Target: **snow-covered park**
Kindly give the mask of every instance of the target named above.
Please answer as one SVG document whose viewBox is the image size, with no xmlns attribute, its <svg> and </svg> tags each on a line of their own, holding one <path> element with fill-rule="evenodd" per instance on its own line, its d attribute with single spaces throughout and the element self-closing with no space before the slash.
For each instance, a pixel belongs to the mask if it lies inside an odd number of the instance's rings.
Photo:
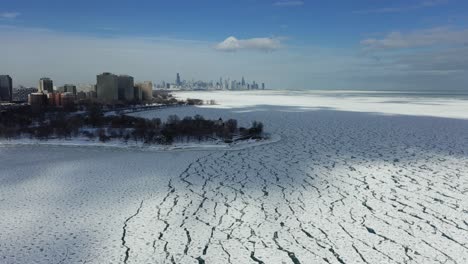
<svg viewBox="0 0 468 264">
<path fill-rule="evenodd" d="M 304 263 L 468 263 L 468 100 L 420 96 L 407 96 L 360 93 L 344 96 L 337 92 L 303 92 L 258 91 L 254 92 L 177 92 L 176 97 L 187 98 L 214 99 L 219 105 L 158 110 L 135 113 L 142 117 L 192 116 L 198 114 L 208 118 L 235 118 L 245 127 L 255 120 L 263 122 L 266 131 L 280 140 L 243 148 L 225 149 L 193 148 L 186 150 L 149 151 L 136 148 L 21 144 L 0 144 L 0 263 Z"/>
</svg>

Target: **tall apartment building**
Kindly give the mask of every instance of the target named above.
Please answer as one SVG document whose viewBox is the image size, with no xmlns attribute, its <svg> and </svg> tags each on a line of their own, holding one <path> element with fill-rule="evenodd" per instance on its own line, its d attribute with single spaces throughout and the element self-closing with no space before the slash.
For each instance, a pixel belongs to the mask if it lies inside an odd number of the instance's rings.
<svg viewBox="0 0 468 264">
<path fill-rule="evenodd" d="M 0 75 L 0 101 L 12 101 L 13 90 L 12 79 L 9 75 Z"/>
<path fill-rule="evenodd" d="M 153 84 L 151 81 L 147 81 L 145 82 L 136 84 L 136 88 L 137 87 L 141 90 L 142 96 L 142 100 L 147 101 L 151 100 L 153 97 Z"/>
<path fill-rule="evenodd" d="M 134 79 L 132 76 L 124 75 L 119 75 L 118 78 L 118 99 L 124 101 L 130 101 L 134 100 L 135 95 L 134 94 Z"/>
<path fill-rule="evenodd" d="M 97 75 L 97 83 L 96 87 L 97 99 L 103 101 L 108 102 L 117 101 L 119 98 L 119 92 L 118 85 L 119 81 L 118 76 L 111 73 L 106 72 L 99 75 Z"/>
<path fill-rule="evenodd" d="M 143 97 L 143 92 L 141 86 L 137 85 L 135 86 L 134 87 L 134 100 L 139 101 L 141 101 Z"/>
</svg>

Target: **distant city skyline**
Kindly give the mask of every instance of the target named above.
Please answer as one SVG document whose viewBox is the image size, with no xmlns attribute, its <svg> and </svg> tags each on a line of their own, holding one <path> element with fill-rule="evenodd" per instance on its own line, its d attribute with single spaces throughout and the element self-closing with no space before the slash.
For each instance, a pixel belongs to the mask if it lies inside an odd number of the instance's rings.
<svg viewBox="0 0 468 264">
<path fill-rule="evenodd" d="M 217 76 L 249 76 L 253 79 L 264 81 L 272 89 L 435 90 L 466 90 L 468 81 L 468 11 L 468 2 L 461 0 L 411 0 L 379 1 L 368 0 L 346 1 L 333 0 L 328 2 L 280 0 L 262 1 L 242 0 L 231 2 L 209 0 L 195 3 L 186 1 L 132 1 L 118 0 L 111 3 L 85 0 L 79 2 L 61 1 L 45 3 L 29 0 L 5 0 L 0 7 L 0 27 L 2 59 L 0 74 L 12 76 L 15 85 L 36 86 L 39 78 L 47 75 L 59 85 L 67 83 L 93 83 L 96 73 L 105 71 L 130 74 L 137 79 L 154 81 L 173 80 L 174 73 L 180 72 L 188 80 L 211 80 Z"/>
<path fill-rule="evenodd" d="M 243 75 L 241 81 L 236 80 L 235 78 L 227 77 L 221 77 L 217 80 L 200 80 L 198 79 L 186 80 L 182 78 L 180 73 L 176 73 L 175 81 L 167 81 L 163 80 L 155 84 L 155 89 L 177 89 L 194 90 L 198 89 L 211 90 L 252 90 L 265 89 L 266 87 L 265 82 L 259 83 L 255 80 L 251 80 L 251 83 L 246 82 Z"/>
<path fill-rule="evenodd" d="M 26 86 L 22 84 L 16 84 L 11 87 L 16 88 L 36 88 L 40 92 L 49 92 L 51 93 L 55 91 L 66 92 L 71 92 L 76 95 L 77 91 L 90 91 L 94 90 L 93 87 L 99 85 L 100 76 L 106 79 L 109 75 L 114 77 L 117 84 L 117 79 L 121 80 L 131 78 L 131 81 L 125 81 L 128 83 L 127 87 L 133 86 L 139 84 L 144 84 L 146 90 L 148 86 L 148 82 L 151 83 L 152 88 L 161 89 L 199 89 L 203 87 L 203 89 L 216 89 L 235 90 L 264 89 L 267 87 L 265 82 L 259 82 L 256 80 L 250 79 L 246 80 L 243 76 L 238 80 L 229 76 L 217 79 L 201 80 L 197 79 L 187 80 L 183 78 L 180 73 L 176 73 L 175 81 L 157 80 L 153 86 L 153 81 L 145 81 L 142 83 L 134 83 L 133 77 L 126 74 L 122 74 L 116 75 L 108 72 L 104 72 L 97 75 L 97 80 L 89 83 L 73 83 L 67 82 L 60 84 L 58 84 L 48 77 L 41 77 L 37 85 Z M 128 92 L 123 92 L 124 88 L 119 88 L 119 97 L 130 100 L 132 99 Z M 123 93 L 127 94 L 124 97 Z"/>
</svg>

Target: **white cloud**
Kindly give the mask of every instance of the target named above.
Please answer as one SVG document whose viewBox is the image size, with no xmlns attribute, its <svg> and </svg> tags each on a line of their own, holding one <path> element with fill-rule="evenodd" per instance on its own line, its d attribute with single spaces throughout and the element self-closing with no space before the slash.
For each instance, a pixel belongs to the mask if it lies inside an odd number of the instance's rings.
<svg viewBox="0 0 468 264">
<path fill-rule="evenodd" d="M 20 14 L 21 13 L 15 12 L 2 12 L 4 13 L 0 13 L 0 19 L 13 19 L 17 18 Z"/>
<path fill-rule="evenodd" d="M 445 27 L 435 28 L 415 31 L 407 33 L 403 33 L 396 31 L 390 33 L 381 39 L 373 38 L 366 39 L 361 41 L 361 45 L 366 51 L 406 49 L 446 45 L 464 45 L 468 43 L 468 29 L 464 29 L 458 30 Z"/>
<path fill-rule="evenodd" d="M 281 46 L 281 42 L 279 38 L 259 38 L 243 39 L 238 39 L 232 36 L 230 36 L 222 42 L 217 44 L 214 48 L 220 51 L 232 52 L 242 50 L 247 50 L 268 51 L 278 50 Z"/>
<path fill-rule="evenodd" d="M 370 14 L 391 13 L 397 13 L 404 12 L 426 8 L 433 7 L 448 3 L 448 0 L 425 0 L 427 1 L 422 1 L 418 3 L 411 5 L 396 7 L 385 7 L 373 9 L 355 11 L 354 13 L 359 14 Z"/>
<path fill-rule="evenodd" d="M 300 6 L 304 5 L 304 1 L 286 0 L 282 0 L 284 1 L 278 1 L 273 4 L 274 6 L 283 7 Z"/>
</svg>

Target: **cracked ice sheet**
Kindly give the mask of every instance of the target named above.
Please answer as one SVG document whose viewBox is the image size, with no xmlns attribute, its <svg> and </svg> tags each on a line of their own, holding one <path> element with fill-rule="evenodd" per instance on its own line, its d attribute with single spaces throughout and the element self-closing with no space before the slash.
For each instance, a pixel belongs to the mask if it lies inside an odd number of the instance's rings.
<svg viewBox="0 0 468 264">
<path fill-rule="evenodd" d="M 276 97 L 278 106 L 271 106 L 271 93 L 266 91 L 264 99 L 244 93 L 241 97 L 228 93 L 214 93 L 219 106 L 198 108 L 185 108 L 137 113 L 141 116 L 164 118 L 173 113 L 181 116 L 199 114 L 211 118 L 237 118 L 243 126 L 255 119 L 264 122 L 269 133 L 281 135 L 281 142 L 235 151 L 160 153 L 143 153 L 132 150 L 95 150 L 59 147 L 5 147 L 0 149 L 1 200 L 2 220 L 0 224 L 0 259 L 2 263 L 52 262 L 87 263 L 124 262 L 128 252 L 128 263 L 268 263 L 466 263 L 468 254 L 467 190 L 468 186 L 468 124 L 466 120 L 415 116 L 394 116 L 305 108 L 304 103 L 292 104 L 291 95 Z M 465 109 L 455 102 L 458 117 L 466 119 Z M 210 99 L 211 93 L 190 93 L 190 97 Z M 350 108 L 360 100 L 353 97 L 345 107 Z M 410 104 L 402 112 L 411 115 L 414 106 Z M 250 101 L 262 106 L 239 106 Z M 125 228 L 125 245 L 121 242 Z M 435 114 L 427 109 L 426 115 Z"/>
<path fill-rule="evenodd" d="M 174 152 L 154 154 L 145 152 L 67 147 L 16 146 L 0 148 L 0 210 L 1 214 L 0 229 L 0 263 L 57 263 L 63 259 L 65 263 L 118 263 L 123 260 L 124 252 L 121 241 L 123 224 L 126 218 L 135 213 L 142 199 L 163 196 L 168 179 L 181 172 L 191 162 L 199 156 L 204 156 L 203 152 L 182 153 Z"/>
</svg>

